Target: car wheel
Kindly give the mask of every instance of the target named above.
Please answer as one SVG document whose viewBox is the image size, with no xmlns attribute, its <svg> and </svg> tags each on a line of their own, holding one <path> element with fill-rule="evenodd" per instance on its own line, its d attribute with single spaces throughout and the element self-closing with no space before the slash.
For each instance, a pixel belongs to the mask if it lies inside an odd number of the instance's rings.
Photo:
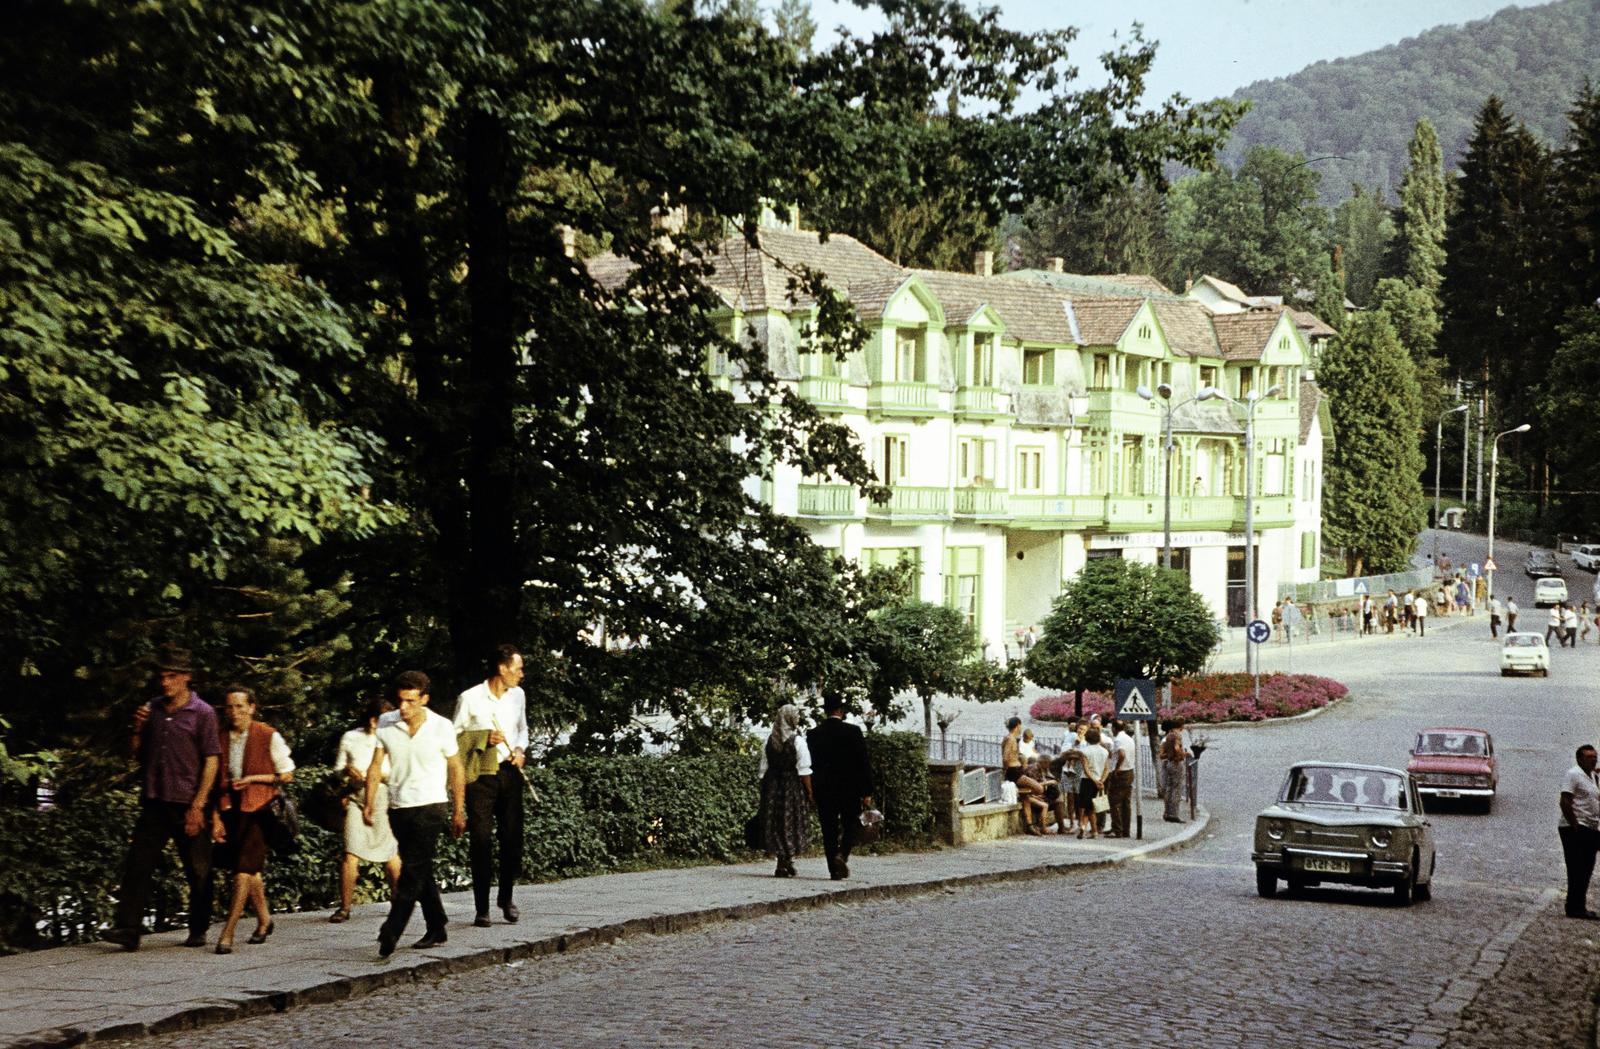
<svg viewBox="0 0 1600 1049">
<path fill-rule="evenodd" d="M 1482 805 L 1482 814 L 1487 815 L 1492 814 L 1494 803 L 1494 797 L 1492 794 L 1484 798 Z"/>
<path fill-rule="evenodd" d="M 1410 872 L 1405 880 L 1394 886 L 1395 904 L 1404 908 L 1410 904 L 1418 887 L 1416 872 L 1418 860 L 1414 857 Z"/>
<path fill-rule="evenodd" d="M 1256 884 L 1258 895 L 1264 898 L 1271 898 L 1275 896 L 1277 891 L 1277 875 L 1271 870 L 1261 865 L 1256 866 Z"/>
<path fill-rule="evenodd" d="M 1545 668 L 1540 671 L 1540 676 L 1547 679 L 1549 674 L 1549 668 Z"/>
<path fill-rule="evenodd" d="M 1419 883 L 1414 887 L 1413 894 L 1415 899 L 1419 901 L 1430 901 L 1432 897 L 1432 881 L 1436 868 L 1437 857 L 1436 852 L 1430 864 L 1428 880 L 1424 883 Z"/>
</svg>

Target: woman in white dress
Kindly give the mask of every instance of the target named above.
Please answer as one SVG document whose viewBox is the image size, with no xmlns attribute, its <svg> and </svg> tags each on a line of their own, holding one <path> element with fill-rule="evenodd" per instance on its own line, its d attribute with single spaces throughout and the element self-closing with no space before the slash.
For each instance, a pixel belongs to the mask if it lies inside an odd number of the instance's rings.
<svg viewBox="0 0 1600 1049">
<path fill-rule="evenodd" d="M 341 924 L 349 919 L 360 861 L 383 863 L 392 894 L 401 870 L 397 842 L 390 828 L 386 784 L 379 784 L 372 826 L 365 822 L 360 804 L 350 805 L 350 797 L 363 788 L 377 742 L 376 732 L 383 705 L 381 700 L 373 699 L 367 706 L 362 724 L 345 733 L 341 739 L 337 764 L 347 778 L 351 794 L 345 797 L 345 851 L 342 858 L 340 885 L 340 905 L 328 921 Z M 387 776 L 388 762 L 385 756 L 384 772 Z"/>
</svg>

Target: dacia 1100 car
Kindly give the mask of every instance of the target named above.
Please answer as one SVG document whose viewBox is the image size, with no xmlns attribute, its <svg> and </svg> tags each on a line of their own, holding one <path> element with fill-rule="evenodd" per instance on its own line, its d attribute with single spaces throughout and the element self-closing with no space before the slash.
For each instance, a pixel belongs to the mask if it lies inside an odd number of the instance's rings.
<svg viewBox="0 0 1600 1049">
<path fill-rule="evenodd" d="M 1486 814 L 1491 811 L 1497 788 L 1497 764 L 1492 737 L 1486 730 L 1472 728 L 1437 727 L 1420 730 L 1416 738 L 1407 769 L 1423 798 L 1475 800 Z"/>
<path fill-rule="evenodd" d="M 1280 878 L 1291 891 L 1324 883 L 1333 883 L 1392 889 L 1399 905 L 1430 898 L 1436 859 L 1434 835 L 1414 782 L 1405 772 L 1381 766 L 1308 761 L 1291 766 L 1276 801 L 1257 817 L 1252 856 L 1260 896 L 1274 897 Z"/>
</svg>

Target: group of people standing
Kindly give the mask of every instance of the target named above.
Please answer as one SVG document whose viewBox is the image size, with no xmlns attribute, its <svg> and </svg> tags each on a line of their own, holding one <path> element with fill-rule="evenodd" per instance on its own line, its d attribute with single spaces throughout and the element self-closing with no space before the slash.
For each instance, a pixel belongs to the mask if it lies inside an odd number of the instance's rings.
<svg viewBox="0 0 1600 1049">
<path fill-rule="evenodd" d="M 340 862 L 340 904 L 329 921 L 349 921 L 360 862 L 382 863 L 391 888 L 391 908 L 378 933 L 379 956 L 391 955 L 418 905 L 423 912 L 426 930 L 414 946 L 425 949 L 447 942 L 446 919 L 434 866 L 440 835 L 468 833 L 477 926 L 490 926 L 489 897 L 498 875 L 497 906 L 508 923 L 520 918 L 512 895 L 522 862 L 523 773 L 528 737 L 521 654 L 511 645 L 496 648 L 485 680 L 458 696 L 453 721 L 429 710 L 431 681 L 423 671 L 404 671 L 391 682 L 391 705 L 375 699 L 339 744 L 338 769 L 345 782 L 344 850 Z M 113 926 L 102 937 L 131 951 L 139 948 L 152 876 L 167 842 L 175 843 L 189 887 L 188 947 L 205 946 L 212 915 L 212 863 L 234 870 L 233 898 L 214 951 L 231 955 L 237 926 L 248 905 L 257 919 L 247 943 L 264 944 L 274 929 L 263 877 L 270 844 L 286 834 L 275 802 L 296 769 L 282 734 L 258 719 L 258 696 L 244 684 L 222 689 L 226 730 L 221 729 L 217 711 L 192 690 L 193 666 L 189 652 L 168 646 L 157 657 L 162 696 L 138 708 L 132 720 L 131 749 L 140 767 L 140 807 L 124 869 Z"/>
</svg>

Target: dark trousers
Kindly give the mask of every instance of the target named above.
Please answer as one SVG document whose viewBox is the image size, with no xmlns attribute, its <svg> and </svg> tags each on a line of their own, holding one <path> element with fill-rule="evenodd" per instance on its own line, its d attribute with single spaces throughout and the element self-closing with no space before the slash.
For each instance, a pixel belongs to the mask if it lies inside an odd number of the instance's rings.
<svg viewBox="0 0 1600 1049">
<path fill-rule="evenodd" d="M 1562 826 L 1558 827 L 1567 872 L 1568 890 L 1566 913 L 1571 915 L 1584 913 L 1587 909 L 1587 892 L 1596 862 L 1596 850 L 1600 843 L 1600 833 L 1591 828 Z"/>
<path fill-rule="evenodd" d="M 1552 625 L 1547 627 L 1545 638 L 1546 645 L 1549 646 L 1550 638 L 1554 633 L 1558 646 L 1564 645 L 1562 628 Z"/>
<path fill-rule="evenodd" d="M 404 931 L 416 905 L 420 902 L 428 933 L 442 933 L 446 925 L 446 918 L 435 874 L 435 856 L 439 838 L 448 824 L 448 808 L 447 803 L 390 809 L 390 825 L 397 841 L 402 870 L 393 895 L 391 910 L 382 927 L 382 935 L 396 941 Z"/>
<path fill-rule="evenodd" d="M 497 903 L 501 908 L 511 903 L 513 889 L 521 873 L 523 850 L 523 782 L 519 770 L 509 762 L 502 762 L 494 776 L 480 776 L 465 787 L 471 875 L 477 914 L 485 915 L 489 912 L 490 887 L 495 881 L 495 845 L 492 832 L 498 827 L 499 889 Z"/>
<path fill-rule="evenodd" d="M 1501 622 L 1501 617 L 1498 615 L 1491 614 L 1490 620 L 1491 634 L 1491 638 L 1497 638 L 1499 629 Z"/>
<path fill-rule="evenodd" d="M 1115 772 L 1110 775 L 1107 782 L 1107 792 L 1110 808 L 1113 835 L 1120 837 L 1128 837 L 1131 820 L 1131 799 L 1133 787 L 1133 771 L 1128 769 Z"/>
<path fill-rule="evenodd" d="M 165 845 L 169 840 L 174 843 L 183 867 L 189 890 L 188 927 L 191 932 L 203 935 L 209 927 L 213 903 L 212 862 L 212 844 L 209 813 L 205 814 L 199 834 L 191 837 L 184 833 L 185 818 L 189 805 L 179 802 L 143 801 L 137 817 L 122 879 L 114 923 L 118 928 L 142 931 L 154 871 L 160 863 Z"/>
<path fill-rule="evenodd" d="M 816 801 L 825 855 L 831 872 L 836 861 L 847 862 L 856 837 L 856 831 L 859 826 L 861 807 L 861 798 L 833 798 L 818 794 Z"/>
</svg>

